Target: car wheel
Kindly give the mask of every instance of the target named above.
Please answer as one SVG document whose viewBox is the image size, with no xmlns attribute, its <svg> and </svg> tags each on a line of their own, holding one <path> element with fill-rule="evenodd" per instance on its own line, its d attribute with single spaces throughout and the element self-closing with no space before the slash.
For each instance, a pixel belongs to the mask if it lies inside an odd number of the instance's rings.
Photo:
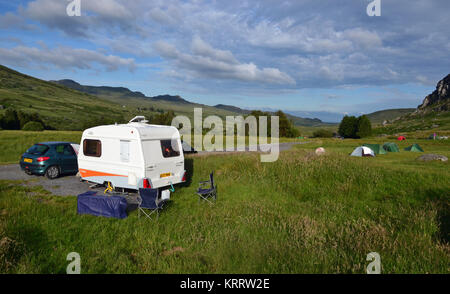
<svg viewBox="0 0 450 294">
<path fill-rule="evenodd" d="M 57 178 L 60 174 L 59 168 L 56 166 L 51 166 L 46 170 L 45 175 L 48 179 L 53 179 Z"/>
</svg>

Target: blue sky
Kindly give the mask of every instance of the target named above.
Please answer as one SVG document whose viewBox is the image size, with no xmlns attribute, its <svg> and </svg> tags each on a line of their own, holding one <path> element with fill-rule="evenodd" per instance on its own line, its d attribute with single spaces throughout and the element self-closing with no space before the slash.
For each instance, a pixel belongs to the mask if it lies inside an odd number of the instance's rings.
<svg viewBox="0 0 450 294">
<path fill-rule="evenodd" d="M 81 0 L 81 16 L 68 16 L 66 10 L 69 0 L 0 1 L 0 63 L 27 74 L 46 80 L 69 78 L 88 85 L 124 86 L 150 96 L 162 94 L 180 95 L 188 100 L 211 105 L 228 104 L 246 108 L 280 109 L 310 117 L 318 117 L 326 121 L 336 121 L 345 113 L 353 114 L 366 113 L 388 108 L 416 107 L 434 89 L 437 82 L 450 72 L 450 0 L 381 0 L 381 16 L 368 16 L 365 10 L 370 0 L 224 1 L 165 1 Z"/>
</svg>

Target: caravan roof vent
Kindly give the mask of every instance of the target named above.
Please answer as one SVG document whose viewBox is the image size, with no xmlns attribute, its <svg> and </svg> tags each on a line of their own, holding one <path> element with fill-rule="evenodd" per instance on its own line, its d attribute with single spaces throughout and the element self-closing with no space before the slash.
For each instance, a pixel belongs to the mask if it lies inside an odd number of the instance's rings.
<svg viewBox="0 0 450 294">
<path fill-rule="evenodd" d="M 135 123 L 133 122 L 142 123 L 148 123 L 148 119 L 147 121 L 146 118 L 143 116 L 137 116 L 135 117 L 128 122 L 131 123 Z"/>
</svg>

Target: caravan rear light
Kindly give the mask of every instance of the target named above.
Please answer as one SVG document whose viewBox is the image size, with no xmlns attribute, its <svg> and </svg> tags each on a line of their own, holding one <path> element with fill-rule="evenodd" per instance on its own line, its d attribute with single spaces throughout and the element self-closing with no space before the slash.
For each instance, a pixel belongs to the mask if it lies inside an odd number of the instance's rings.
<svg viewBox="0 0 450 294">
<path fill-rule="evenodd" d="M 151 186 L 149 181 L 146 177 L 143 181 L 143 187 L 146 188 L 151 188 Z"/>
<path fill-rule="evenodd" d="M 185 171 L 182 178 L 182 182 L 186 182 L 186 173 L 187 175 L 186 171 Z"/>
<path fill-rule="evenodd" d="M 50 159 L 50 157 L 39 157 L 35 160 L 38 162 L 41 162 L 46 161 Z"/>
</svg>

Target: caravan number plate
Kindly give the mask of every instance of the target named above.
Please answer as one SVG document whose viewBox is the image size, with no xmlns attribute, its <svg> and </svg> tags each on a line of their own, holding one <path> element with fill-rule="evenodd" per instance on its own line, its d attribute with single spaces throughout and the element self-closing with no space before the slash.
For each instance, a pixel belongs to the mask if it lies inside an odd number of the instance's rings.
<svg viewBox="0 0 450 294">
<path fill-rule="evenodd" d="M 171 176 L 171 173 L 162 173 L 164 174 L 160 174 L 160 178 L 169 177 Z"/>
</svg>

